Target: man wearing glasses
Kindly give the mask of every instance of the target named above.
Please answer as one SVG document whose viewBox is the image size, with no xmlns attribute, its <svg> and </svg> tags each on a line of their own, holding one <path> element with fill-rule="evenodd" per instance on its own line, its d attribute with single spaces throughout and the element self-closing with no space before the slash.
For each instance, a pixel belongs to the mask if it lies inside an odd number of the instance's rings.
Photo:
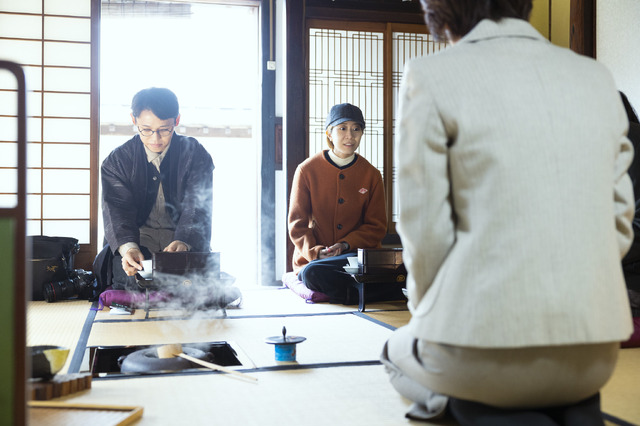
<svg viewBox="0 0 640 426">
<path fill-rule="evenodd" d="M 102 190 L 102 201 L 106 246 L 96 259 L 94 267 L 101 291 L 110 284 L 116 289 L 137 289 L 134 275 L 142 269 L 142 260 L 151 258 L 151 253 L 165 251 L 171 252 L 186 251 L 206 252 L 210 250 L 212 211 L 212 174 L 214 166 L 210 155 L 196 139 L 180 135 L 174 131 L 180 120 L 178 99 L 174 93 L 165 88 L 150 88 L 139 91 L 133 98 L 131 116 L 139 134 L 114 150 L 104 161 L 101 168 Z"/>
</svg>

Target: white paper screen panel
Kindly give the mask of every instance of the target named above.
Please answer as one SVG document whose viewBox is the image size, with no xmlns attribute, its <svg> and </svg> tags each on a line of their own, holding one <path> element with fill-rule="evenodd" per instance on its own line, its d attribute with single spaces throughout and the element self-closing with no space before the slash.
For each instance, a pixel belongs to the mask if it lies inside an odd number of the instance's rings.
<svg viewBox="0 0 640 426">
<path fill-rule="evenodd" d="M 91 182 L 94 171 L 90 170 L 92 145 L 91 137 L 92 99 L 91 87 L 92 43 L 91 0 L 0 0 L 0 50 L 4 59 L 21 64 L 25 71 L 27 87 L 27 204 L 27 234 L 59 235 L 78 238 L 82 244 L 90 243 L 91 199 Z M 16 90 L 15 80 L 0 72 L 0 208 L 16 199 L 16 119 L 17 109 L 14 101 Z"/>
</svg>

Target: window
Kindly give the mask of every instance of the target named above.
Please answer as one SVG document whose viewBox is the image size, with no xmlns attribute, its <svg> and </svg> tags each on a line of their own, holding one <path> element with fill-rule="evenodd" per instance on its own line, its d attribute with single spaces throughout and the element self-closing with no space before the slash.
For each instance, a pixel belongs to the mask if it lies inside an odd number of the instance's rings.
<svg viewBox="0 0 640 426">
<path fill-rule="evenodd" d="M 0 8 L 0 50 L 4 59 L 20 63 L 25 69 L 27 88 L 27 235 L 59 235 L 77 238 L 83 246 L 83 250 L 91 255 L 91 246 L 95 247 L 95 228 L 93 224 L 92 194 L 97 182 L 92 161 L 95 145 L 91 142 L 95 134 L 92 83 L 95 78 L 92 68 L 94 54 L 97 48 L 94 44 L 92 0 L 22 0 L 18 2 L 3 2 Z M 0 207 L 11 203 L 15 193 L 15 164 L 11 164 L 16 148 L 15 136 L 10 134 L 16 126 L 10 123 L 15 119 L 14 103 L 10 100 L 15 94 L 15 89 L 9 81 L 0 77 Z"/>
</svg>

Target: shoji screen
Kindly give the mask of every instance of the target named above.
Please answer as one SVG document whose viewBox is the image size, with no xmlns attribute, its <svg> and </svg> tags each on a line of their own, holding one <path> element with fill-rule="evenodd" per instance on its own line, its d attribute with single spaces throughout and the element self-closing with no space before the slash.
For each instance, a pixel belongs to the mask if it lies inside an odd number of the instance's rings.
<svg viewBox="0 0 640 426">
<path fill-rule="evenodd" d="M 362 155 L 384 175 L 383 158 L 383 126 L 384 25 L 376 25 L 382 30 L 347 30 L 324 28 L 309 28 L 309 156 L 324 149 L 328 149 L 326 142 L 324 125 L 327 114 L 333 105 L 346 102 L 356 105 L 362 110 L 366 123 L 364 135 L 358 152 Z"/>
<path fill-rule="evenodd" d="M 384 180 L 389 214 L 388 233 L 395 233 L 396 207 L 394 186 L 395 174 L 393 167 L 393 148 L 395 140 L 395 118 L 399 90 L 405 63 L 412 58 L 436 53 L 446 47 L 446 43 L 438 43 L 426 31 L 426 27 L 421 25 L 326 21 L 313 19 L 308 21 L 308 74 L 309 114 L 308 133 L 309 137 L 308 156 L 327 148 L 324 133 L 325 118 L 331 106 L 338 103 L 349 102 L 361 107 L 367 126 L 358 152 L 381 171 Z"/>
<path fill-rule="evenodd" d="M 392 106 L 393 110 L 392 119 L 392 146 L 395 146 L 396 124 L 395 120 L 396 116 L 395 112 L 398 108 L 398 101 L 399 91 L 405 64 L 411 59 L 416 57 L 425 56 L 436 53 L 446 47 L 446 43 L 436 42 L 430 34 L 411 32 L 392 32 L 392 81 L 391 85 L 392 89 Z M 396 170 L 393 166 L 393 188 L 389 197 L 387 198 L 392 200 L 391 219 L 393 223 L 397 222 L 397 204 L 395 187 L 396 179 Z"/>
<path fill-rule="evenodd" d="M 95 246 L 94 196 L 97 185 L 96 161 L 92 161 L 97 145 L 93 122 L 97 123 L 97 40 L 99 16 L 99 0 L 0 0 L 0 58 L 20 63 L 25 69 L 27 84 L 27 136 L 28 140 L 27 209 L 27 234 L 32 235 L 70 236 L 79 239 L 81 244 Z M 11 202 L 14 192 L 13 165 L 6 160 L 14 157 L 15 146 L 10 123 L 16 114 L 5 99 L 11 97 L 14 89 L 8 81 L 0 78 L 0 206 Z"/>
</svg>

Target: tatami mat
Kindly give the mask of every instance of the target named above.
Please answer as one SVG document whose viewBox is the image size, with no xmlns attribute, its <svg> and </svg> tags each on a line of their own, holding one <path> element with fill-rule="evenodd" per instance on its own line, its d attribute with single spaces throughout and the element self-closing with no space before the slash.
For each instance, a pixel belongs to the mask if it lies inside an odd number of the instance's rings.
<svg viewBox="0 0 640 426">
<path fill-rule="evenodd" d="M 279 315 L 283 313 L 290 315 L 321 314 L 332 314 L 358 311 L 358 305 L 345 305 L 326 303 L 309 303 L 285 287 L 280 288 L 255 288 L 242 290 L 243 298 L 239 307 L 227 308 L 224 312 L 218 311 L 200 312 L 200 316 L 219 317 L 225 314 L 230 318 L 238 317 Z M 147 318 L 153 319 L 172 318 L 179 318 L 192 315 L 187 309 L 150 309 L 148 315 L 144 309 L 139 308 L 131 315 L 110 315 L 110 308 L 106 307 L 97 313 L 96 321 L 122 321 L 127 319 L 136 320 Z M 387 311 L 407 311 L 406 301 L 392 301 L 371 303 L 366 305 L 366 312 Z"/>
<path fill-rule="evenodd" d="M 251 373 L 259 379 L 256 384 L 218 374 L 211 374 L 188 376 L 169 376 L 162 378 L 162 386 L 158 386 L 158 378 L 145 378 L 125 380 L 106 380 L 94 381 L 92 390 L 74 398 L 72 402 L 99 403 L 106 401 L 119 405 L 138 405 L 144 407 L 144 414 L 138 425 L 169 425 L 174 424 L 256 426 L 302 425 L 308 426 L 345 425 L 355 426 L 426 425 L 430 423 L 412 422 L 403 417 L 410 403 L 398 395 L 391 386 L 381 365 L 263 372 Z M 434 423 L 442 426 L 454 423 Z"/>
<path fill-rule="evenodd" d="M 350 313 L 340 315 L 249 318 L 234 318 L 223 320 L 202 320 L 195 318 L 188 320 L 149 321 L 122 323 L 112 322 L 95 323 L 88 342 L 88 346 L 108 346 L 223 341 L 234 341 L 249 358 L 259 367 L 267 367 L 276 365 L 273 346 L 264 342 L 267 337 L 281 335 L 282 326 L 286 327 L 288 336 L 305 336 L 307 340 L 297 345 L 297 359 L 299 364 L 316 364 L 367 361 L 377 361 L 384 343 L 393 331 L 373 322 Z"/>
<path fill-rule="evenodd" d="M 232 309 L 227 311 L 228 316 L 261 315 L 265 315 L 285 313 L 290 314 L 315 314 L 345 312 L 358 312 L 358 305 L 345 305 L 326 303 L 308 303 L 286 287 L 281 288 L 269 289 L 243 290 L 243 300 L 241 305 L 241 309 L 237 310 Z M 366 304 L 366 311 L 387 310 L 407 310 L 406 301 L 392 301 L 390 302 L 379 302 Z"/>
<path fill-rule="evenodd" d="M 91 304 L 86 301 L 60 301 L 53 303 L 48 303 L 43 301 L 29 302 L 27 313 L 27 346 L 46 345 L 64 346 L 70 349 L 70 353 L 61 373 L 66 373 L 70 364 L 72 357 L 81 335 Z"/>
<path fill-rule="evenodd" d="M 145 411 L 140 424 L 185 424 L 274 425 L 278 424 L 321 425 L 391 425 L 414 424 L 403 417 L 409 404 L 392 389 L 381 365 L 370 364 L 378 359 L 381 348 L 393 329 L 408 323 L 410 315 L 404 302 L 369 304 L 365 313 L 357 313 L 357 307 L 327 304 L 309 304 L 287 289 L 270 288 L 244 291 L 241 308 L 227 310 L 227 319 L 218 319 L 203 311 L 187 319 L 185 311 L 151 311 L 148 320 L 140 309 L 132 316 L 110 316 L 108 308 L 96 315 L 89 336 L 83 336 L 88 346 L 108 345 L 180 343 L 225 340 L 234 343 L 258 368 L 249 374 L 259 378 L 258 384 L 232 378 L 226 374 L 210 373 L 116 379 L 94 379 L 91 390 L 66 399 L 70 401 L 143 406 Z M 92 305 L 85 301 L 63 301 L 54 303 L 32 302 L 29 307 L 28 344 L 52 344 L 76 347 Z M 607 425 L 640 425 L 640 349 L 623 349 L 614 376 L 602 391 L 602 411 L 608 416 Z M 280 334 L 285 325 L 289 335 L 301 335 L 308 339 L 297 347 L 297 362 L 302 369 L 270 370 L 272 366 L 293 367 L 275 362 L 274 347 L 263 342 L 266 337 Z"/>
<path fill-rule="evenodd" d="M 640 348 L 629 348 L 619 351 L 619 357 L 617 366 L 613 376 L 601 391 L 602 411 L 618 418 L 634 424 L 640 424 Z"/>
<path fill-rule="evenodd" d="M 143 308 L 134 309 L 132 313 L 127 315 L 117 314 L 112 314 L 110 307 L 105 307 L 101 310 L 97 311 L 95 319 L 96 322 L 112 321 L 117 322 L 121 322 L 130 320 L 137 321 L 148 319 L 152 320 L 157 319 L 184 318 L 190 316 L 190 314 L 183 310 L 151 310 L 147 313 Z M 212 312 L 211 317 L 214 316 Z"/>
<path fill-rule="evenodd" d="M 403 326 L 407 324 L 411 318 L 411 313 L 407 310 L 402 311 L 367 311 L 363 314 L 381 323 L 386 324 L 394 328 L 398 328 Z"/>
</svg>

